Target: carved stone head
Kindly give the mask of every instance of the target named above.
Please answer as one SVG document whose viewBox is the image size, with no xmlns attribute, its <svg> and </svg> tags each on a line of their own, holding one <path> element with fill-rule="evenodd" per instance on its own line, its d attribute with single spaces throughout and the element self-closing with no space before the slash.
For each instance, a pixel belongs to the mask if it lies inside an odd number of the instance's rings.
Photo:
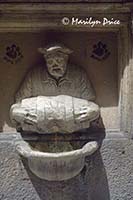
<svg viewBox="0 0 133 200">
<path fill-rule="evenodd" d="M 72 51 L 71 50 L 67 48 L 62 45 L 49 45 L 48 47 L 44 48 L 39 48 L 39 52 L 41 52 L 43 54 L 46 61 L 48 71 L 51 76 L 58 80 L 59 78 L 63 77 L 66 71 L 67 67 L 68 58 L 70 53 L 72 53 Z"/>
</svg>

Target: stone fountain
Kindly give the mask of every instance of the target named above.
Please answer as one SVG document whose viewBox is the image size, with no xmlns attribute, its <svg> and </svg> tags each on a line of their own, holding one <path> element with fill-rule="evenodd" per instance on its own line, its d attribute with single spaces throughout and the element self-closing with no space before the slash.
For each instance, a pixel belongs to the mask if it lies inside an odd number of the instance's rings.
<svg viewBox="0 0 133 200">
<path fill-rule="evenodd" d="M 51 44 L 43 48 L 38 48 L 39 52 L 43 55 L 46 62 L 46 66 L 38 66 L 32 69 L 27 75 L 15 95 L 16 102 L 11 107 L 10 113 L 11 119 L 18 132 L 21 132 L 20 140 L 16 142 L 16 148 L 19 154 L 26 158 L 27 158 L 29 167 L 32 172 L 39 177 L 51 181 L 58 181 L 70 179 L 75 176 L 83 169 L 85 162 L 85 157 L 91 155 L 98 149 L 99 145 L 96 140 L 82 143 L 82 142 L 73 143 L 71 138 L 77 138 L 77 132 L 81 134 L 88 135 L 87 131 L 90 127 L 90 124 L 95 120 L 99 118 L 100 113 L 99 106 L 94 102 L 95 98 L 95 94 L 91 84 L 86 75 L 86 72 L 78 66 L 73 65 L 68 62 L 69 55 L 73 51 L 61 44 Z M 30 137 L 31 134 L 37 134 L 38 140 L 33 142 L 25 141 L 23 137 L 23 133 Z M 50 138 L 50 140 L 46 139 Z"/>
</svg>

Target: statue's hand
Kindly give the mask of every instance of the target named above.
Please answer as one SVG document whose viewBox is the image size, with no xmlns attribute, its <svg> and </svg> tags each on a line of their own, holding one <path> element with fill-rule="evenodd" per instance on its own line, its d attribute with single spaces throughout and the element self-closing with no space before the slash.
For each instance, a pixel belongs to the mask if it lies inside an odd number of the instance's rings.
<svg viewBox="0 0 133 200">
<path fill-rule="evenodd" d="M 89 108 L 85 107 L 81 108 L 78 113 L 77 111 L 75 114 L 75 121 L 78 122 L 82 122 L 87 120 L 88 119 L 88 115 L 89 111 L 88 112 Z"/>
<path fill-rule="evenodd" d="M 37 115 L 33 113 L 28 112 L 25 117 L 24 122 L 30 125 L 38 124 L 37 123 Z"/>
<path fill-rule="evenodd" d="M 11 108 L 10 113 L 11 111 L 10 115 L 11 113 L 11 119 L 13 123 L 16 127 L 20 127 L 25 123 L 29 125 L 33 125 L 33 124 L 37 123 L 37 119 L 36 110 L 34 109 L 30 109 L 30 110 L 24 107 L 21 107 L 21 104 L 17 103 L 18 104 L 14 104 Z"/>
<path fill-rule="evenodd" d="M 78 123 L 79 121 L 80 123 L 86 121 L 91 121 L 96 119 L 99 115 L 99 109 L 97 105 L 93 103 L 91 105 L 87 106 L 80 107 L 79 109 L 76 109 L 74 117 L 75 117 L 75 121 Z"/>
</svg>

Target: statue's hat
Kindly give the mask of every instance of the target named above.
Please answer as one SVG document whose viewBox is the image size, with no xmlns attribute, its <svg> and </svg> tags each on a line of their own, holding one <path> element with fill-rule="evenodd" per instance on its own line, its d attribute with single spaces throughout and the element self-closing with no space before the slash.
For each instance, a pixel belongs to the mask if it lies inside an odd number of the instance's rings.
<svg viewBox="0 0 133 200">
<path fill-rule="evenodd" d="M 70 49 L 61 44 L 51 44 L 47 46 L 43 48 L 44 47 L 38 48 L 38 50 L 39 52 L 45 55 L 47 55 L 54 52 L 61 52 L 65 54 L 71 54 L 73 51 Z"/>
</svg>

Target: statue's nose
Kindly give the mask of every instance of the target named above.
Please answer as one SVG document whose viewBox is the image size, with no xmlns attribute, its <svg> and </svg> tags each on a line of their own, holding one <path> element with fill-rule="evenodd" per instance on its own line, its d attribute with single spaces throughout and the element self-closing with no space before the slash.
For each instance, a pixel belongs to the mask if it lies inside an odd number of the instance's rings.
<svg viewBox="0 0 133 200">
<path fill-rule="evenodd" d="M 58 66 L 59 64 L 59 63 L 55 58 L 54 62 L 54 66 Z"/>
</svg>

